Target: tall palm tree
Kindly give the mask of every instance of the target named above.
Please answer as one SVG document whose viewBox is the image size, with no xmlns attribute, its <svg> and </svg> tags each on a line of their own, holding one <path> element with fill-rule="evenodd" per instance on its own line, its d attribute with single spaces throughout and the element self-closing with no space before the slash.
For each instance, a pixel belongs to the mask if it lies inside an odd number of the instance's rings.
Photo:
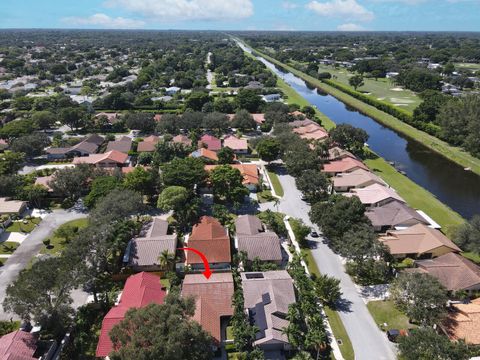
<svg viewBox="0 0 480 360">
<path fill-rule="evenodd" d="M 158 259 L 159 263 L 160 266 L 162 270 L 171 270 L 175 262 L 176 258 L 175 254 L 170 253 L 168 250 L 163 250 Z"/>
</svg>

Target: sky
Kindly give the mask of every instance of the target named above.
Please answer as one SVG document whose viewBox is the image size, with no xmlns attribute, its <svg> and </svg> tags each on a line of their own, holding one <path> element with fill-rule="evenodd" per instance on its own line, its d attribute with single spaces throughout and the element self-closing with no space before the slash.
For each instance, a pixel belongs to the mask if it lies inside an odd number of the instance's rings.
<svg viewBox="0 0 480 360">
<path fill-rule="evenodd" d="M 337 31 L 480 31 L 480 0 L 0 0 L 0 28 L 73 28 L 106 29 L 181 29 L 204 30 L 252 30 Z"/>
</svg>

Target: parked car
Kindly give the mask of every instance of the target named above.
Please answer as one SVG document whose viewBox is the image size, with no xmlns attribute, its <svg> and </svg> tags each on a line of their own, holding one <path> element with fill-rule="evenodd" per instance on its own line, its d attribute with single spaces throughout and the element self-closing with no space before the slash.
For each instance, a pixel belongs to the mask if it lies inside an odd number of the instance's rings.
<svg viewBox="0 0 480 360">
<path fill-rule="evenodd" d="M 391 329 L 386 332 L 387 336 L 387 337 L 390 341 L 395 343 L 398 342 L 398 338 L 401 336 L 407 336 L 409 335 L 407 330 L 403 330 Z"/>
<path fill-rule="evenodd" d="M 314 238 L 318 238 L 319 236 L 319 235 L 316 231 L 312 231 L 310 234 L 310 236 Z"/>
</svg>

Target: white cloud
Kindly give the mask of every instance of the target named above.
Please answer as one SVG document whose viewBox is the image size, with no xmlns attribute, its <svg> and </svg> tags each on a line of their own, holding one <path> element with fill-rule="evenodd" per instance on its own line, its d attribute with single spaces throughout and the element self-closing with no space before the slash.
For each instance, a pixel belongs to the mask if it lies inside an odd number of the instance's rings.
<svg viewBox="0 0 480 360">
<path fill-rule="evenodd" d="M 107 0 L 104 4 L 108 7 L 120 7 L 125 10 L 137 13 L 153 20 L 169 21 L 188 20 L 224 20 L 243 19 L 252 16 L 254 12 L 252 0 Z"/>
<path fill-rule="evenodd" d="M 92 26 L 105 28 L 112 29 L 127 29 L 141 28 L 145 25 L 144 21 L 126 18 L 121 17 L 117 17 L 113 18 L 105 14 L 101 13 L 97 13 L 89 17 L 71 17 L 63 18 L 62 22 L 76 26 Z"/>
<path fill-rule="evenodd" d="M 288 1 L 283 1 L 281 5 L 283 7 L 281 8 L 288 9 L 294 9 L 298 7 L 299 5 L 295 3 Z"/>
<path fill-rule="evenodd" d="M 374 19 L 374 14 L 370 11 L 361 5 L 355 0 L 333 0 L 326 2 L 320 2 L 315 0 L 308 3 L 306 7 L 321 16 L 341 17 L 347 19 L 353 19 L 361 21 L 370 21 Z"/>
<path fill-rule="evenodd" d="M 347 24 L 342 24 L 338 26 L 337 25 L 337 30 L 342 31 L 364 31 L 365 29 L 365 28 L 359 25 L 352 23 L 345 23 Z"/>
</svg>

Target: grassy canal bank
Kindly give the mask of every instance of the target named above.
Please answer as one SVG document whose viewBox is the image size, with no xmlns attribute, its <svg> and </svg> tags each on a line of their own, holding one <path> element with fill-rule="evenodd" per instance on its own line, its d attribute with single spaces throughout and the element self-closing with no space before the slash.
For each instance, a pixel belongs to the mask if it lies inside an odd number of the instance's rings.
<svg viewBox="0 0 480 360">
<path fill-rule="evenodd" d="M 257 50 L 253 50 L 267 60 L 281 67 L 336 98 L 346 104 L 354 108 L 364 114 L 372 118 L 383 125 L 392 129 L 422 144 L 433 151 L 434 151 L 465 168 L 469 168 L 480 176 L 480 159 L 474 157 L 460 148 L 452 146 L 445 142 L 435 137 L 413 127 L 386 113 L 351 96 L 336 88 L 327 84 L 273 58 Z"/>
</svg>

